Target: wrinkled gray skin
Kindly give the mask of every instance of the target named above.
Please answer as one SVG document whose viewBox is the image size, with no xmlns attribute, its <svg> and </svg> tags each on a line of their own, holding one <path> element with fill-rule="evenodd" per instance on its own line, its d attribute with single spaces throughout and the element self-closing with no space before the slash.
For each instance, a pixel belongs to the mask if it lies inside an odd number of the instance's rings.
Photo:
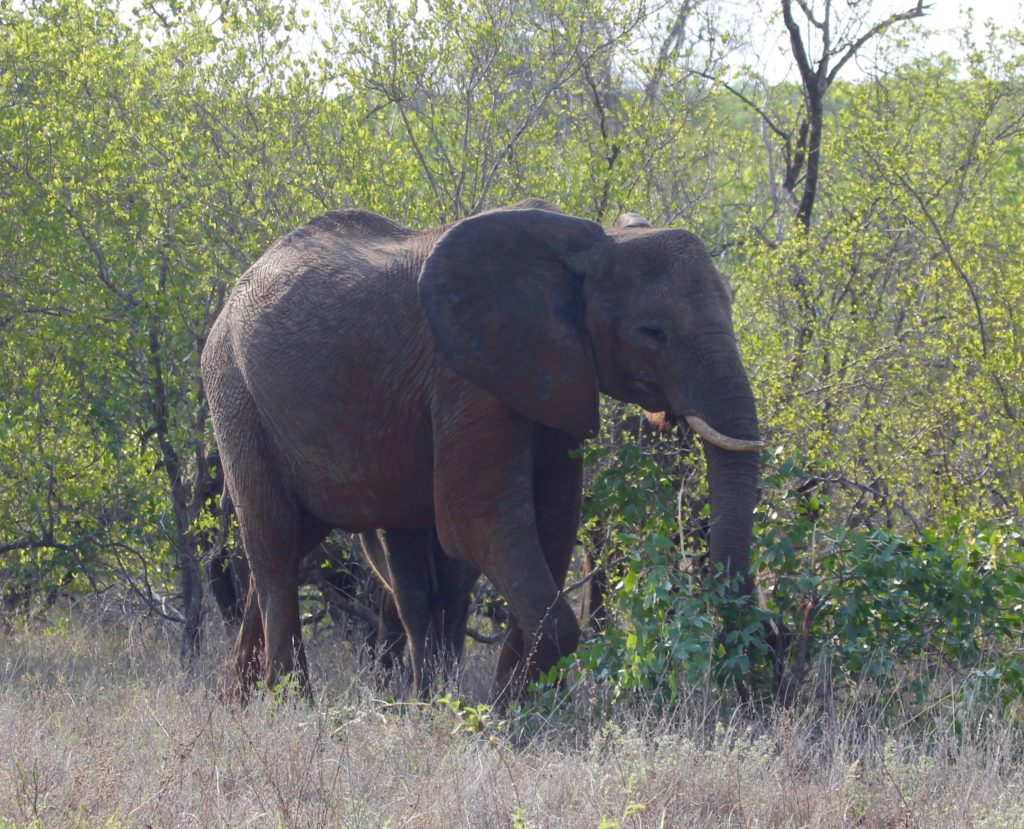
<svg viewBox="0 0 1024 829">
<path fill-rule="evenodd" d="M 416 232 L 359 209 L 328 213 L 281 239 L 241 278 L 211 330 L 203 355 L 203 375 L 229 490 L 233 493 L 259 606 L 246 612 L 262 616 L 266 634 L 263 677 L 271 686 L 289 671 L 308 688 L 298 606 L 298 562 L 333 526 L 355 531 L 436 527 L 444 551 L 484 572 L 506 599 L 515 622 L 498 656 L 496 694 L 513 694 L 575 648 L 580 632 L 575 615 L 561 592 L 578 529 L 582 472 L 575 448 L 598 429 L 598 392 L 679 418 L 694 414 L 728 437 L 752 441 L 759 436 L 754 403 L 733 335 L 729 297 L 702 243 L 688 231 L 631 226 L 607 229 L 585 220 L 537 209 L 506 209 L 478 215 L 447 227 Z M 711 510 L 710 558 L 749 593 L 748 559 L 758 470 L 758 456 L 706 444 Z M 252 685 L 257 643 L 242 626 L 235 650 L 235 683 L 240 690 Z M 411 545 L 391 546 L 391 555 L 412 555 Z"/>
<path fill-rule="evenodd" d="M 451 679 L 463 654 L 471 593 L 480 573 L 468 562 L 448 556 L 442 549 L 433 527 L 424 529 L 366 532 L 360 534 L 360 542 L 367 560 L 385 588 L 389 599 L 381 603 L 378 633 L 378 659 L 386 674 L 391 675 L 400 659 L 404 646 L 408 641 L 412 671 L 412 690 L 414 695 L 421 695 L 430 689 L 433 668 L 440 665 L 444 679 Z"/>
</svg>

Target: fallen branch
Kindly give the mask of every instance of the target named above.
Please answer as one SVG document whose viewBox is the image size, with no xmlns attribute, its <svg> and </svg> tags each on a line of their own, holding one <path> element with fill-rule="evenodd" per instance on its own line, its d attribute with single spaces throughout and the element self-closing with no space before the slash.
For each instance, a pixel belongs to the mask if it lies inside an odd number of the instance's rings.
<svg viewBox="0 0 1024 829">
<path fill-rule="evenodd" d="M 494 644 L 502 640 L 507 635 L 507 630 L 503 629 L 491 634 L 484 634 L 471 627 L 466 627 L 466 635 L 478 642 L 489 645 Z"/>
</svg>

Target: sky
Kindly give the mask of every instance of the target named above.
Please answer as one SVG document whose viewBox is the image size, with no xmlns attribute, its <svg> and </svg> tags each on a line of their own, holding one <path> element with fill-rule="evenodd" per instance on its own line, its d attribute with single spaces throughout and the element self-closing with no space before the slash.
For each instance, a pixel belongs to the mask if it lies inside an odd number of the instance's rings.
<svg viewBox="0 0 1024 829">
<path fill-rule="evenodd" d="M 879 49 L 891 48 L 895 40 L 891 31 L 888 37 L 872 39 L 841 71 L 841 78 L 850 82 L 871 77 L 874 67 L 888 67 L 918 55 L 946 52 L 956 57 L 962 57 L 961 33 L 972 15 L 971 29 L 976 45 L 983 46 L 986 39 L 985 21 L 992 20 L 1001 29 L 1015 28 L 1024 30 L 1024 0 L 925 0 L 926 15 L 914 23 L 934 33 L 926 40 L 914 38 L 914 51 L 885 55 Z M 714 7 L 715 26 L 726 28 L 737 36 L 730 48 L 735 49 L 730 61 L 738 70 L 744 65 L 750 66 L 773 82 L 798 79 L 781 14 L 779 0 L 707 0 L 703 8 Z M 913 8 L 918 0 L 833 0 L 837 22 L 849 22 L 849 15 L 860 10 L 864 19 L 853 29 L 858 33 L 865 31 L 869 25 L 891 14 Z M 323 0 L 299 0 L 300 8 L 307 8 L 323 25 L 327 19 Z M 124 19 L 130 19 L 129 9 L 138 4 L 138 0 L 120 0 Z M 804 0 L 818 13 L 826 0 Z M 344 7 L 350 6 L 353 0 L 334 0 Z M 664 6 L 671 9 L 673 0 L 661 0 Z M 806 43 L 816 43 L 815 38 L 805 36 Z M 420 0 L 420 8 L 425 8 L 425 0 Z M 397 0 L 402 5 L 411 0 Z"/>
<path fill-rule="evenodd" d="M 984 43 L 986 38 L 985 22 L 991 20 L 1003 29 L 1015 28 L 1024 30 L 1024 5 L 1018 0 L 995 0 L 995 2 L 977 3 L 974 7 L 974 18 L 972 33 L 976 42 L 980 45 Z M 935 0 L 933 13 L 934 20 L 931 24 L 934 28 L 948 30 L 966 25 L 961 10 L 970 6 L 953 0 Z M 957 38 L 949 34 L 936 36 L 936 42 L 941 50 L 954 54 L 958 52 Z"/>
<path fill-rule="evenodd" d="M 997 0 L 993 2 L 972 4 L 959 2 L 955 0 L 934 0 L 927 19 L 930 26 L 939 29 L 949 29 L 962 25 L 965 12 L 973 7 L 975 20 L 974 31 L 980 37 L 984 31 L 983 22 L 988 19 L 992 19 L 1003 28 L 1024 27 L 1024 7 L 1016 0 Z M 899 3 L 887 2 L 888 7 L 899 8 Z"/>
<path fill-rule="evenodd" d="M 970 28 L 977 45 L 983 46 L 986 40 L 985 22 L 991 18 L 1000 28 L 1024 28 L 1024 3 L 1020 0 L 1002 0 L 968 3 L 957 0 L 932 0 L 926 3 L 926 16 L 915 22 L 935 33 L 925 42 L 914 47 L 923 54 L 945 51 L 957 57 L 963 53 L 958 34 L 967 26 L 969 12 L 973 9 L 973 23 Z M 770 78 L 780 79 L 795 72 L 793 62 L 781 17 L 773 21 L 750 19 L 749 6 L 741 0 L 722 0 L 723 7 L 730 10 L 741 27 L 749 25 L 749 49 L 742 58 L 754 64 L 763 64 L 766 73 Z M 916 0 L 877 0 L 866 2 L 837 2 L 837 13 L 846 13 L 850 8 L 871 6 L 864 19 L 872 22 L 883 19 L 890 14 L 907 10 L 916 5 Z M 877 43 L 869 43 L 858 53 L 858 57 L 842 69 L 842 77 L 850 81 L 870 75 L 872 68 L 881 58 L 877 51 Z M 812 5 L 820 8 L 822 3 L 812 1 Z"/>
</svg>

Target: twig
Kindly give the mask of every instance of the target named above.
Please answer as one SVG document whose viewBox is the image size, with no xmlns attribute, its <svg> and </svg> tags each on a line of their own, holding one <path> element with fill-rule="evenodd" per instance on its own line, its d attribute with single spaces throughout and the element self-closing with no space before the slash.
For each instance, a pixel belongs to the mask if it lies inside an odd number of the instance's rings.
<svg viewBox="0 0 1024 829">
<path fill-rule="evenodd" d="M 563 596 L 566 596 L 581 588 L 591 581 L 599 573 L 608 570 L 617 565 L 626 561 L 630 558 L 629 554 L 624 554 L 604 562 L 596 567 L 589 573 L 582 578 L 570 585 L 566 587 L 561 591 Z"/>
<path fill-rule="evenodd" d="M 345 598 L 343 594 L 331 585 L 326 583 L 319 586 L 328 596 L 328 600 L 331 604 L 344 612 L 365 622 L 372 627 L 377 627 L 378 619 L 374 613 L 364 606 Z"/>
</svg>

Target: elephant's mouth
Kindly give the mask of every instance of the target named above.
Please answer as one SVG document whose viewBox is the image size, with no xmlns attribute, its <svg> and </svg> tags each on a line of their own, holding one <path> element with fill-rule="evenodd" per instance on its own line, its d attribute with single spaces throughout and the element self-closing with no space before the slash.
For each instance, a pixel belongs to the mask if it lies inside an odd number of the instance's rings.
<svg viewBox="0 0 1024 829">
<path fill-rule="evenodd" d="M 641 406 L 648 411 L 659 411 L 667 408 L 665 396 L 661 385 L 654 376 L 639 375 L 628 378 L 618 394 L 611 395 Z"/>
<path fill-rule="evenodd" d="M 730 451 L 759 451 L 764 448 L 765 444 L 763 440 L 755 440 L 741 439 L 722 434 L 701 418 L 695 415 L 684 415 L 684 419 L 693 431 L 709 443 L 722 449 Z"/>
</svg>

